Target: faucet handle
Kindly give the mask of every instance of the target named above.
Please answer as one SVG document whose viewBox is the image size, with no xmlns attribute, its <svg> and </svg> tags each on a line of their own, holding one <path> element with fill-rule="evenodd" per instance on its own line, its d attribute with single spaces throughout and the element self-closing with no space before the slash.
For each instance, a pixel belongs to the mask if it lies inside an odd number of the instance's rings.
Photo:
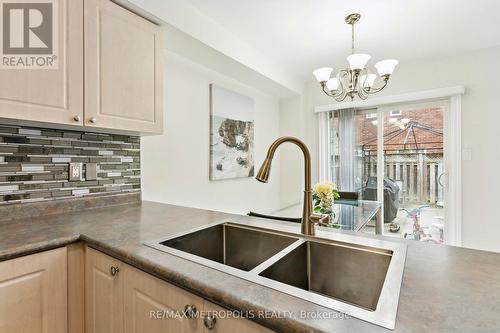
<svg viewBox="0 0 500 333">
<path fill-rule="evenodd" d="M 330 219 L 330 215 L 312 213 L 310 216 L 310 220 L 312 223 L 317 224 L 328 223 Z"/>
</svg>

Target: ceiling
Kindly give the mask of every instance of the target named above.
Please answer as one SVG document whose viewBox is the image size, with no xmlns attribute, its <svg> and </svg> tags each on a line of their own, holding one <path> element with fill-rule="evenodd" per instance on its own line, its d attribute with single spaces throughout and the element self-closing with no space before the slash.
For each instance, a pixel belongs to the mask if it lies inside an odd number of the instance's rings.
<svg viewBox="0 0 500 333">
<path fill-rule="evenodd" d="M 421 0 L 417 1 L 397 0 L 263 0 L 188 0 L 195 9 L 253 48 L 284 68 L 299 80 L 303 82 L 312 80 L 311 71 L 318 67 L 331 66 L 338 70 L 346 66 L 345 58 L 350 52 L 351 28 L 344 23 L 344 17 L 351 12 L 359 12 L 362 16 L 361 20 L 356 26 L 357 51 L 372 54 L 372 62 L 388 58 L 396 58 L 402 63 L 420 59 L 451 55 L 500 45 L 500 0 L 457 1 L 453 0 Z"/>
</svg>

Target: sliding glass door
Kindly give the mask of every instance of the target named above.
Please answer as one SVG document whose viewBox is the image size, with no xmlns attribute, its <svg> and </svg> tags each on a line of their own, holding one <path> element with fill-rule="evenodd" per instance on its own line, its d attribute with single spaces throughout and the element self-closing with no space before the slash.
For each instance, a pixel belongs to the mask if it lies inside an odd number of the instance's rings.
<svg viewBox="0 0 500 333">
<path fill-rule="evenodd" d="M 383 212 L 385 224 L 384 235 L 439 243 L 443 242 L 445 220 L 444 211 L 446 195 L 445 182 L 445 155 L 447 150 L 445 146 L 446 102 L 430 102 L 425 104 L 397 105 L 372 109 L 346 109 L 329 112 L 328 120 L 330 152 L 329 163 L 329 174 L 332 181 L 336 182 L 342 191 L 357 192 L 362 200 L 377 200 L 383 202 Z M 370 224 L 364 230 L 370 233 Z"/>
</svg>

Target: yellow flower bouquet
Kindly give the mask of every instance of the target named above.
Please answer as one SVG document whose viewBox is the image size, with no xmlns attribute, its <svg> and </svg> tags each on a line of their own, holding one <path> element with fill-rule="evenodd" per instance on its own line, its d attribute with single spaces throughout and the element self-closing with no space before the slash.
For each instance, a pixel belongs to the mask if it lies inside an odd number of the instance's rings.
<svg viewBox="0 0 500 333">
<path fill-rule="evenodd" d="M 322 183 L 317 183 L 313 188 L 313 196 L 314 210 L 316 213 L 327 214 L 333 214 L 333 208 L 334 200 L 340 198 L 337 188 L 337 184 L 330 182 L 324 182 Z"/>
</svg>

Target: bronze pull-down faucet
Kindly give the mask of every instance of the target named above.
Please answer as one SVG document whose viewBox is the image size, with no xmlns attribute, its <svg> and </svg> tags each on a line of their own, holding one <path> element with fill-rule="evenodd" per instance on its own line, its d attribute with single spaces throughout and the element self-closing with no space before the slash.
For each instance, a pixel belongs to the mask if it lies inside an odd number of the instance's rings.
<svg viewBox="0 0 500 333">
<path fill-rule="evenodd" d="M 289 142 L 295 144 L 302 150 L 304 157 L 304 172 L 305 174 L 304 179 L 305 183 L 301 225 L 301 233 L 307 235 L 314 235 L 314 224 L 327 220 L 329 216 L 321 215 L 313 213 L 312 204 L 311 173 L 311 159 L 309 151 L 304 142 L 294 137 L 281 137 L 272 143 L 268 150 L 266 158 L 264 161 L 255 178 L 260 182 L 267 183 L 270 174 L 271 164 L 276 150 L 282 143 Z"/>
</svg>

